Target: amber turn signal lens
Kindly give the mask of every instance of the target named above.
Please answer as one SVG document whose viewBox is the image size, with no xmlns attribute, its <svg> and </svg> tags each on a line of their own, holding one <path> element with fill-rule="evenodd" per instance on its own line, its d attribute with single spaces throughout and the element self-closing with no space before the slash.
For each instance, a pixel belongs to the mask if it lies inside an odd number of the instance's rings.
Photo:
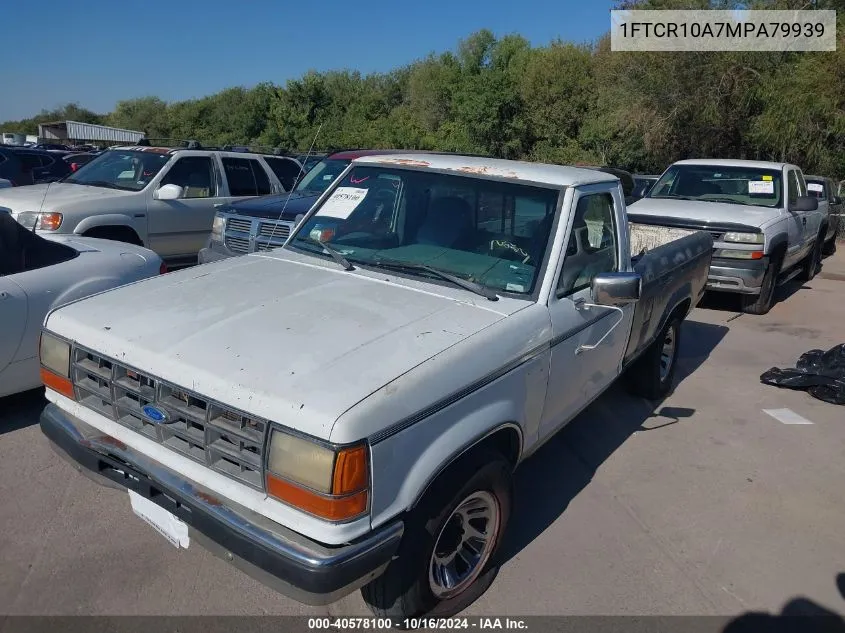
<svg viewBox="0 0 845 633">
<path fill-rule="evenodd" d="M 332 521 L 340 521 L 354 518 L 366 512 L 368 501 L 368 491 L 364 490 L 350 495 L 340 497 L 320 495 L 279 478 L 268 472 L 266 478 L 267 492 L 274 497 L 295 507 L 316 516 Z"/>
<path fill-rule="evenodd" d="M 39 228 L 52 231 L 57 229 L 61 226 L 63 218 L 62 213 L 42 213 L 40 217 L 40 224 Z"/>
<path fill-rule="evenodd" d="M 69 398 L 75 399 L 73 386 L 69 378 L 60 376 L 42 367 L 40 370 L 41 381 L 46 387 L 55 391 Z"/>
<path fill-rule="evenodd" d="M 365 444 L 355 447 L 341 450 L 337 455 L 334 469 L 332 491 L 334 495 L 343 495 L 357 492 L 366 488 L 368 483 L 367 452 Z"/>
</svg>

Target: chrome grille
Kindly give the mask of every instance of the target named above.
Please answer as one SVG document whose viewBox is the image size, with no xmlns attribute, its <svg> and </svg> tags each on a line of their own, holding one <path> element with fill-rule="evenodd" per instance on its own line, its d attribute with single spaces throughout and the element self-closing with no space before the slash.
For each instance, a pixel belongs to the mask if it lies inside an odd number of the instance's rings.
<svg viewBox="0 0 845 633">
<path fill-rule="evenodd" d="M 280 222 L 279 223 L 267 222 L 262 222 L 259 227 L 258 235 L 262 237 L 269 238 L 276 240 L 283 241 L 287 239 L 291 232 L 292 224 Z"/>
<path fill-rule="evenodd" d="M 249 234 L 252 226 L 252 220 L 232 217 L 229 217 L 226 221 L 226 228 L 227 230 L 243 232 Z"/>
<path fill-rule="evenodd" d="M 250 242 L 248 238 L 235 237 L 227 234 L 224 241 L 226 247 L 234 252 L 245 253 L 249 252 L 249 246 Z"/>
<path fill-rule="evenodd" d="M 78 402 L 83 405 L 163 445 L 211 468 L 258 489 L 263 489 L 262 471 L 264 450 L 268 427 L 266 422 L 217 403 L 111 360 L 84 348 L 76 347 L 73 351 L 72 378 Z M 155 423 L 143 413 L 143 406 L 152 405 L 168 413 L 167 423 Z"/>
</svg>

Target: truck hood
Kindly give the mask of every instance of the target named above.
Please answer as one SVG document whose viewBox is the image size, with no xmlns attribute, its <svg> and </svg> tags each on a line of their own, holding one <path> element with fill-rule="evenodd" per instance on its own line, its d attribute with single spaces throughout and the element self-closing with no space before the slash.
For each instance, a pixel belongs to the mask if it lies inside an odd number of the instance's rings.
<svg viewBox="0 0 845 633">
<path fill-rule="evenodd" d="M 297 215 L 307 213 L 319 197 L 318 193 L 307 191 L 271 195 L 240 201 L 229 205 L 225 210 L 226 212 L 249 217 L 278 219 L 281 213 L 282 219 L 294 220 Z"/>
<path fill-rule="evenodd" d="M 737 224 L 757 227 L 761 227 L 779 215 L 780 210 L 776 208 L 757 207 L 725 203 L 654 198 L 643 198 L 628 206 L 628 213 L 632 220 L 637 220 L 636 216 L 643 216 L 649 218 L 664 218 L 690 222 L 694 224 L 707 225 Z"/>
<path fill-rule="evenodd" d="M 403 284 L 402 280 L 360 270 L 345 272 L 332 262 L 324 266 L 303 255 L 280 253 L 276 256 L 250 255 L 180 271 L 113 290 L 63 308 L 49 315 L 46 328 L 108 357 L 232 407 L 327 440 L 338 417 L 376 390 L 441 352 L 504 318 L 507 314 L 491 310 L 479 296 L 479 305 L 432 291 L 438 287 L 426 284 L 425 291 Z"/>
<path fill-rule="evenodd" d="M 131 191 L 126 191 L 92 186 L 58 182 L 0 189 L 0 207 L 8 208 L 14 214 L 30 211 L 53 210 L 61 210 L 68 205 L 78 202 L 89 202 L 93 199 L 112 197 L 121 197 L 138 193 Z"/>
</svg>

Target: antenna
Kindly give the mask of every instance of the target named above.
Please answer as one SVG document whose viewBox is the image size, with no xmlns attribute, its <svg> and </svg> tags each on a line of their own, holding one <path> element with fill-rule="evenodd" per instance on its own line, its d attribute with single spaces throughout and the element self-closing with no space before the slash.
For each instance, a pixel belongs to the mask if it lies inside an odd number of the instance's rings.
<svg viewBox="0 0 845 633">
<path fill-rule="evenodd" d="M 45 190 L 39 209 L 38 215 L 33 223 L 31 231 L 35 233 L 38 222 L 43 211 L 43 207 L 48 193 L 53 181 L 49 181 Z"/>
<path fill-rule="evenodd" d="M 287 197 L 284 203 L 281 211 L 274 225 L 268 240 L 271 242 L 275 235 L 276 230 L 286 209 L 288 203 L 293 192 L 304 172 L 304 166 L 308 159 L 311 155 L 322 127 L 322 122 L 320 124 L 310 147 L 306 155 L 306 157 L 300 165 L 300 169 L 295 180 L 296 184 L 292 185 Z M 294 225 L 294 230 L 296 229 L 296 225 Z"/>
</svg>

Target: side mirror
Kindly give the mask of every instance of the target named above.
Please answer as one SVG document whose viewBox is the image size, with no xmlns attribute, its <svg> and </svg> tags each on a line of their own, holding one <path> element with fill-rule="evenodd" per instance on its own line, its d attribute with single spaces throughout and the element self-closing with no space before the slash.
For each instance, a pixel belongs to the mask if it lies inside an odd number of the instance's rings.
<svg viewBox="0 0 845 633">
<path fill-rule="evenodd" d="M 790 211 L 805 212 L 810 212 L 818 209 L 818 199 L 813 196 L 799 196 L 795 204 L 790 209 Z"/>
<path fill-rule="evenodd" d="M 639 274 L 630 272 L 621 272 L 617 273 L 605 273 L 597 275 L 593 278 L 591 285 L 592 300 L 594 304 L 604 306 L 618 306 L 637 302 L 640 298 L 642 278 Z"/>
<path fill-rule="evenodd" d="M 174 200 L 182 198 L 184 195 L 184 189 L 178 185 L 172 184 L 167 184 L 158 188 L 153 194 L 153 198 L 159 200 Z"/>
<path fill-rule="evenodd" d="M 830 201 L 830 204 L 834 205 L 838 205 L 842 204 L 843 200 L 841 197 L 837 196 L 833 196 Z"/>
</svg>

